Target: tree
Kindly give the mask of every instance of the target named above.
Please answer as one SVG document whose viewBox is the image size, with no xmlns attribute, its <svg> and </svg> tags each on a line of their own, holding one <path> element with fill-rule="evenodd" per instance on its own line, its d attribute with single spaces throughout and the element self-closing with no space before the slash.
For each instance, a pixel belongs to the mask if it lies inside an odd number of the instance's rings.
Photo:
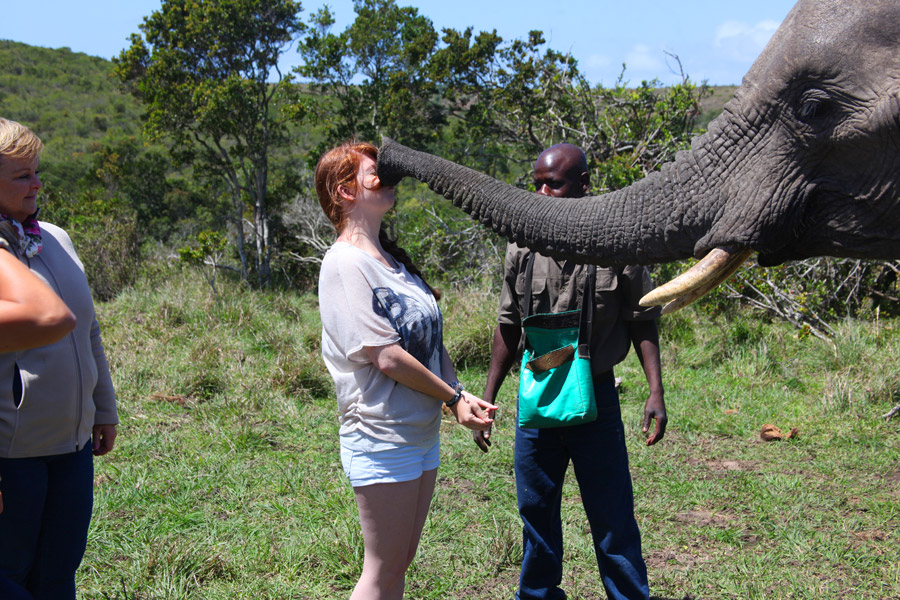
<svg viewBox="0 0 900 600">
<path fill-rule="evenodd" d="M 310 87 L 320 98 L 316 108 L 324 127 L 324 140 L 310 158 L 314 160 L 329 147 L 352 136 L 378 143 L 382 135 L 456 159 L 452 123 L 489 83 L 496 52 L 503 40 L 493 31 L 474 34 L 471 27 L 461 31 L 445 28 L 438 35 L 429 19 L 411 7 L 399 7 L 394 0 L 354 0 L 356 20 L 341 33 L 333 33 L 334 18 L 326 7 L 313 14 L 309 31 L 299 48 L 305 62 L 296 72 L 311 82 Z M 493 233 L 474 225 L 461 211 L 445 204 L 437 204 L 420 188 L 424 198 L 407 193 L 390 220 L 403 230 L 404 245 L 415 257 L 416 263 L 431 278 L 437 275 L 457 283 L 480 277 L 480 270 L 491 270 L 485 257 L 496 259 L 498 243 Z M 290 254 L 296 261 L 315 262 L 323 253 L 324 233 L 331 229 L 330 224 L 305 213 L 310 201 L 300 196 L 290 212 L 298 250 Z"/>
<path fill-rule="evenodd" d="M 141 261 L 140 240 L 136 212 L 125 197 L 115 194 L 111 195 L 101 186 L 83 188 L 74 193 L 48 184 L 43 191 L 41 207 L 42 218 L 47 218 L 67 231 L 76 246 L 95 299 L 104 301 L 112 299 L 120 292 L 134 283 Z"/>
<path fill-rule="evenodd" d="M 90 169 L 78 180 L 78 191 L 96 188 L 101 188 L 107 200 L 116 199 L 123 201 L 135 211 L 139 234 L 165 241 L 176 219 L 165 202 L 171 186 L 167 179 L 167 174 L 171 169 L 171 163 L 163 148 L 147 148 L 143 141 L 133 136 L 108 138 L 98 145 L 90 158 Z"/>
<path fill-rule="evenodd" d="M 299 49 L 305 63 L 297 71 L 323 99 L 317 107 L 327 130 L 321 149 L 348 138 L 355 137 L 377 142 L 383 134 L 420 148 L 433 148 L 440 137 L 448 116 L 463 101 L 456 91 L 456 86 L 476 80 L 478 73 L 489 67 L 494 50 L 501 40 L 495 33 L 480 33 L 473 42 L 471 28 L 464 33 L 445 28 L 440 41 L 431 21 L 412 7 L 399 7 L 394 0 L 354 0 L 355 21 L 338 35 L 331 31 L 334 19 L 327 6 L 313 14 L 308 34 Z"/>
<path fill-rule="evenodd" d="M 131 34 L 131 46 L 115 58 L 115 71 L 124 87 L 146 105 L 144 129 L 151 139 L 169 139 L 174 159 L 195 165 L 195 171 L 203 177 L 225 179 L 230 192 L 232 209 L 230 218 L 236 229 L 236 241 L 243 279 L 249 279 L 249 253 L 245 244 L 244 216 L 249 203 L 252 212 L 251 237 L 254 243 L 257 281 L 262 286 L 269 281 L 271 252 L 267 195 L 270 151 L 287 141 L 286 122 L 279 108 L 289 101 L 297 117 L 297 107 L 303 108 L 290 77 L 281 75 L 277 61 L 306 27 L 299 18 L 301 3 L 289 0 L 163 0 L 160 10 L 145 18 L 140 27 L 143 35 Z"/>
<path fill-rule="evenodd" d="M 321 97 L 316 107 L 325 130 L 323 148 L 354 135 L 377 143 L 382 134 L 511 181 L 525 185 L 534 159 L 544 148 L 564 140 L 581 146 L 589 157 L 595 191 L 622 187 L 654 170 L 678 150 L 688 145 L 705 87 L 697 87 L 685 76 L 681 84 L 663 90 L 655 80 L 630 89 L 621 77 L 613 88 L 593 87 L 580 73 L 575 59 L 548 47 L 541 31 L 531 31 L 526 38 L 505 43 L 495 32 L 443 29 L 439 39 L 431 22 L 414 8 L 398 7 L 394 0 L 355 0 L 356 19 L 343 33 L 333 33 L 334 18 L 326 7 L 312 15 L 309 33 L 299 47 L 306 64 L 297 70 Z M 425 270 L 460 281 L 470 279 L 468 256 L 489 257 L 497 254 L 498 241 L 489 233 L 476 228 L 454 208 L 436 205 L 427 195 L 399 202 L 394 219 L 406 231 L 427 232 L 427 243 L 417 246 L 411 235 L 404 241 Z M 454 241 L 467 239 L 466 252 L 454 247 Z"/>
<path fill-rule="evenodd" d="M 710 92 L 705 85 L 697 86 L 682 72 L 682 83 L 663 89 L 657 79 L 630 88 L 624 78 L 624 68 L 614 87 L 592 86 L 578 70 L 577 62 L 571 56 L 546 47 L 542 31 L 531 31 L 526 39 L 512 41 L 499 49 L 488 81 L 483 83 L 464 111 L 455 113 L 470 138 L 485 140 L 479 149 L 462 159 L 485 167 L 504 155 L 519 165 L 519 181 L 526 180 L 535 157 L 549 146 L 565 141 L 583 148 L 592 169 L 592 186 L 595 193 L 621 188 L 657 169 L 680 149 L 686 148 L 695 132 L 694 121 L 700 113 L 700 100 Z"/>
</svg>

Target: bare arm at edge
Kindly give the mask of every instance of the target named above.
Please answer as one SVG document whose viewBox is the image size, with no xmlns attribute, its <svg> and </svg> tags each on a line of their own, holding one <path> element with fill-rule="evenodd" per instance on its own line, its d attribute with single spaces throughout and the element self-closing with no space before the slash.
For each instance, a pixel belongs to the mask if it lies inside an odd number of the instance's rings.
<svg viewBox="0 0 900 600">
<path fill-rule="evenodd" d="M 645 404 L 642 432 L 648 433 L 651 420 L 655 420 L 655 429 L 647 439 L 645 443 L 649 446 L 659 442 L 664 436 L 667 423 L 667 414 L 664 399 L 664 390 L 662 382 L 658 332 L 655 319 L 646 321 L 633 321 L 628 324 L 630 337 L 648 382 L 650 394 Z"/>
<path fill-rule="evenodd" d="M 33 273 L 12 254 L 5 250 L 0 250 L 0 339 L 0 352 L 8 352 L 38 347 L 57 341 L 73 330 L 76 323 L 75 317 L 66 305 L 49 286 Z"/>
</svg>

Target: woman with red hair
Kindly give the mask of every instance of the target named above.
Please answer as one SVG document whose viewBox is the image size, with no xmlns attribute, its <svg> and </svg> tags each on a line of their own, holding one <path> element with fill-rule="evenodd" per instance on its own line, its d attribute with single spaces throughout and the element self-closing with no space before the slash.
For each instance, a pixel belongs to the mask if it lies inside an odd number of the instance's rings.
<svg viewBox="0 0 900 600">
<path fill-rule="evenodd" d="M 334 379 L 340 415 L 341 459 L 357 500 L 365 548 L 363 571 L 350 599 L 402 599 L 406 571 L 415 555 L 433 493 L 439 461 L 439 431 L 442 406 L 447 406 L 459 423 L 475 430 L 488 430 L 496 407 L 462 390 L 443 342 L 442 317 L 436 301 L 440 294 L 428 286 L 405 252 L 387 237 L 382 227 L 382 216 L 394 205 L 394 188 L 381 186 L 376 170 L 377 150 L 372 144 L 348 142 L 322 155 L 314 174 L 320 204 L 339 234 L 323 260 L 319 280 L 319 301 L 323 327 L 322 351 L 325 362 Z"/>
</svg>

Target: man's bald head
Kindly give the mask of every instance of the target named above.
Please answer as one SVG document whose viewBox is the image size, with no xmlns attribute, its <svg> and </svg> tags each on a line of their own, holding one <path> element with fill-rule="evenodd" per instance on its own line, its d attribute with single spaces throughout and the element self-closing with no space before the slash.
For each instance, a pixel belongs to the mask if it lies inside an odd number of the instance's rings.
<svg viewBox="0 0 900 600">
<path fill-rule="evenodd" d="M 537 193 L 548 196 L 564 198 L 576 198 L 584 196 L 589 190 L 590 183 L 586 157 L 582 150 L 576 146 L 566 143 L 560 143 L 543 151 L 536 161 L 534 169 L 534 182 Z"/>
</svg>

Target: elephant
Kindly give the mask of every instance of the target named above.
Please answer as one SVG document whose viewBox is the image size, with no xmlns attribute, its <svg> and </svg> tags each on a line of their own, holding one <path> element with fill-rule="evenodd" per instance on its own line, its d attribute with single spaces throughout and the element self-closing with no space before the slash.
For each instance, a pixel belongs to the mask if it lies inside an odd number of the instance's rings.
<svg viewBox="0 0 900 600">
<path fill-rule="evenodd" d="M 378 172 L 383 184 L 392 185 L 407 175 L 424 182 L 476 219 L 512 241 L 554 257 L 601 265 L 652 264 L 704 256 L 695 269 L 646 297 L 643 302 L 678 308 L 705 293 L 730 275 L 754 251 L 761 266 L 774 266 L 789 260 L 818 256 L 889 259 L 900 257 L 900 0 L 800 0 L 787 16 L 722 112 L 693 143 L 658 171 L 622 190 L 578 199 L 556 199 L 521 190 L 480 173 L 386 139 L 379 151 Z"/>
</svg>

